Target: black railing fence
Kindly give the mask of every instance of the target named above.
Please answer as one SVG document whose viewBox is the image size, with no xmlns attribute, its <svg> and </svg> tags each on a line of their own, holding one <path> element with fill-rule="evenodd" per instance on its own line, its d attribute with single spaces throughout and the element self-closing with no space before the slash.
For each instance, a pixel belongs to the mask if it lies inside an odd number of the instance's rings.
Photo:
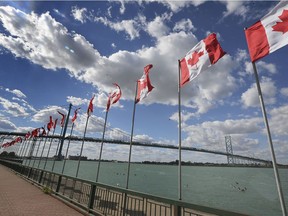
<svg viewBox="0 0 288 216">
<path fill-rule="evenodd" d="M 50 189 L 52 193 L 67 201 L 81 209 L 92 215 L 123 216 L 204 216 L 219 215 L 224 216 L 239 216 L 244 214 L 242 214 L 201 206 L 183 202 L 178 200 L 174 200 L 142 193 L 127 189 L 112 186 L 94 182 L 73 177 L 37 168 L 26 166 L 20 163 L 7 160 L 0 159 L 0 164 L 1 164 L 13 170 L 23 177 L 28 179 L 38 185 L 44 188 L 45 187 Z M 123 206 L 125 202 L 127 206 Z"/>
</svg>

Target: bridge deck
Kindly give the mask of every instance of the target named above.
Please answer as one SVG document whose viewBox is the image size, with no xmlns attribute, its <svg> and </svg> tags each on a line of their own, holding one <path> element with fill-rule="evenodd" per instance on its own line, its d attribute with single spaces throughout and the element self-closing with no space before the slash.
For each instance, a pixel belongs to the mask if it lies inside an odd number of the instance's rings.
<svg viewBox="0 0 288 216">
<path fill-rule="evenodd" d="M 34 216 L 38 215 L 53 216 L 78 216 L 83 214 L 68 206 L 59 200 L 54 198 L 51 196 L 46 194 L 42 191 L 28 182 L 24 180 L 20 177 L 16 175 L 7 168 L 1 165 L 0 166 L 0 216 Z"/>
</svg>

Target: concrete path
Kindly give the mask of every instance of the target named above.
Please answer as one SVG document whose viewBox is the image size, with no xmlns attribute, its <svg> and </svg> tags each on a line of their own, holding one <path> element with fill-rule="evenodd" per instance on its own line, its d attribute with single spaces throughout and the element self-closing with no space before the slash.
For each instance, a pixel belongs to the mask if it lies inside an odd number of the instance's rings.
<svg viewBox="0 0 288 216">
<path fill-rule="evenodd" d="M 26 181 L 4 166 L 0 165 L 0 216 L 67 216 L 78 216 L 83 214 L 70 207 L 63 202 L 57 199 L 52 196 L 46 194 L 40 189 L 34 185 Z"/>
</svg>

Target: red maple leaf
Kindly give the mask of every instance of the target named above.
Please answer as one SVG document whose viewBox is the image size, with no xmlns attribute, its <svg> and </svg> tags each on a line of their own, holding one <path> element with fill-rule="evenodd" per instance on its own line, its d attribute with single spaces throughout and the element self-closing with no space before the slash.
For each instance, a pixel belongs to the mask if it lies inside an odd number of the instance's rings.
<svg viewBox="0 0 288 216">
<path fill-rule="evenodd" d="M 282 20 L 282 22 L 276 22 L 276 23 L 273 27 L 272 25 L 273 31 L 275 31 L 282 32 L 283 34 L 287 32 L 288 30 L 288 10 L 283 10 L 282 14 L 281 15 L 280 17 L 279 15 L 280 20 Z"/>
<path fill-rule="evenodd" d="M 196 64 L 197 64 L 198 60 L 199 62 L 199 57 L 200 57 L 205 53 L 202 51 L 198 53 L 197 51 L 194 51 L 192 54 L 190 59 L 188 59 L 188 64 L 192 66 Z"/>
</svg>

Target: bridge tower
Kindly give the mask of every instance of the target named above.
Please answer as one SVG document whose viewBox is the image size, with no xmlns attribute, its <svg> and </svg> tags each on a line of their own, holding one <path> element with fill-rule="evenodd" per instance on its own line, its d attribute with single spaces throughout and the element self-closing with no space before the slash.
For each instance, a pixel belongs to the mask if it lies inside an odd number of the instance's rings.
<svg viewBox="0 0 288 216">
<path fill-rule="evenodd" d="M 227 155 L 228 153 L 227 158 L 228 165 L 229 164 L 233 164 L 235 163 L 233 155 L 232 142 L 231 136 L 225 136 L 226 149 Z"/>
</svg>

